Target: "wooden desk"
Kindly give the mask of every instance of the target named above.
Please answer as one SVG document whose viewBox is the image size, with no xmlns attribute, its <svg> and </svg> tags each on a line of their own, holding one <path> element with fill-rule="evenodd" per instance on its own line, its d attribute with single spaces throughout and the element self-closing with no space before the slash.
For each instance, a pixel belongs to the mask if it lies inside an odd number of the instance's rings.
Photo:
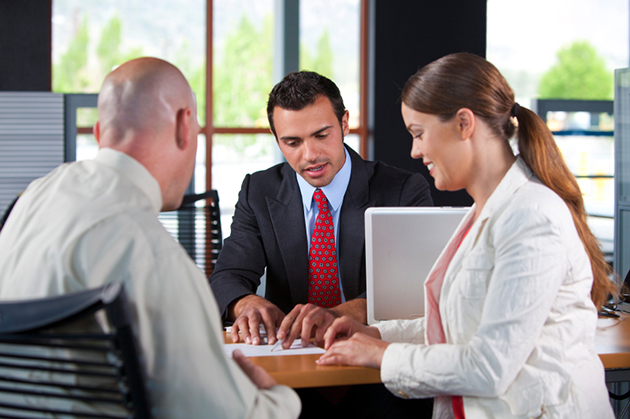
<svg viewBox="0 0 630 419">
<path fill-rule="evenodd" d="M 264 368 L 280 384 L 284 384 L 293 388 L 380 383 L 380 371 L 375 369 L 363 367 L 335 366 L 319 366 L 314 362 L 322 355 L 298 355 L 294 356 L 283 356 L 251 357 L 252 362 Z M 599 318 L 595 340 L 596 350 L 606 370 L 606 382 L 613 382 L 630 381 L 630 314 L 622 312 L 616 312 L 621 316 L 617 319 L 611 318 Z M 621 307 L 630 312 L 630 305 L 625 304 Z M 225 343 L 232 343 L 226 334 Z"/>
<path fill-rule="evenodd" d="M 613 382 L 630 381 L 630 314 L 622 312 L 615 312 L 620 316 L 618 319 L 612 318 L 599 318 L 595 339 L 596 350 L 606 370 L 606 382 Z M 626 304 L 620 306 L 625 310 L 630 311 L 630 305 Z"/>
<path fill-rule="evenodd" d="M 319 366 L 314 362 L 322 355 L 318 354 L 304 355 L 268 356 L 248 358 L 254 363 L 264 368 L 279 384 L 283 384 L 293 388 L 297 388 L 363 384 L 380 383 L 380 370 L 364 367 L 336 366 Z M 230 339 L 225 334 L 225 343 L 232 343 Z"/>
</svg>

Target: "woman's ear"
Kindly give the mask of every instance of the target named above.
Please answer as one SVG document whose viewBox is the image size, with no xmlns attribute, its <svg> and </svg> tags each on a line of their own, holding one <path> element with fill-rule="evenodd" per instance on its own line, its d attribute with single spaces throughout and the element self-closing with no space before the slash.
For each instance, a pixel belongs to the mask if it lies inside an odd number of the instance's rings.
<svg viewBox="0 0 630 419">
<path fill-rule="evenodd" d="M 457 127 L 462 136 L 462 139 L 467 139 L 471 137 L 474 131 L 476 123 L 476 118 L 474 114 L 470 109 L 466 108 L 462 108 L 458 110 L 456 115 Z"/>
</svg>

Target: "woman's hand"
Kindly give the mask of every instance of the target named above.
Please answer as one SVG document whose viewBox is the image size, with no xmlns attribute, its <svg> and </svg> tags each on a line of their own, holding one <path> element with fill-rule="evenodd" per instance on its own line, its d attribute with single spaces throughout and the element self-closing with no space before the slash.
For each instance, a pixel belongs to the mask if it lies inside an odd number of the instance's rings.
<svg viewBox="0 0 630 419">
<path fill-rule="evenodd" d="M 353 334 L 349 339 L 337 341 L 329 347 L 326 352 L 316 361 L 318 365 L 341 365 L 364 366 L 379 369 L 381 365 L 383 354 L 389 343 L 383 341 L 378 338 L 358 332 Z M 367 329 L 376 329 L 370 328 L 363 326 Z"/>
<path fill-rule="evenodd" d="M 342 364 L 360 366 L 367 366 L 379 369 L 385 348 L 390 344 L 381 340 L 379 329 L 361 324 L 346 316 L 336 319 L 328 329 L 324 337 L 326 353 L 316 362 L 320 365 L 338 365 Z"/>
<path fill-rule="evenodd" d="M 346 316 L 341 317 L 336 319 L 328 329 L 324 336 L 324 348 L 328 349 L 337 341 L 346 339 L 360 332 L 380 340 L 380 333 L 378 329 L 361 324 L 351 318 Z"/>
</svg>

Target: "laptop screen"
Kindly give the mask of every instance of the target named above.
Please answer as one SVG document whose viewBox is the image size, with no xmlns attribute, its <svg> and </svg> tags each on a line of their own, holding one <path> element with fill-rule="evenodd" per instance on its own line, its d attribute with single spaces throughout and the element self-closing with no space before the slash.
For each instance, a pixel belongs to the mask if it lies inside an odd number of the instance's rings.
<svg viewBox="0 0 630 419">
<path fill-rule="evenodd" d="M 367 311 L 369 324 L 392 319 L 408 319 L 424 316 L 424 282 L 433 265 L 469 208 L 431 207 L 376 207 L 367 209 L 365 216 L 366 248 Z"/>
</svg>

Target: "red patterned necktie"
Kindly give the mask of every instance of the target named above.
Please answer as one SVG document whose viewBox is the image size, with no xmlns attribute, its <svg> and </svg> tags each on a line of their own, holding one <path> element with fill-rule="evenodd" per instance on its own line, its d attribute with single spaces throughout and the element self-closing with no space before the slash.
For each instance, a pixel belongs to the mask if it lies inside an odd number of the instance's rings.
<svg viewBox="0 0 630 419">
<path fill-rule="evenodd" d="M 309 269 L 308 302 L 326 308 L 331 308 L 341 304 L 337 256 L 332 215 L 329 208 L 329 204 L 325 195 L 320 189 L 316 189 L 313 196 L 319 210 L 312 233 L 309 255 Z M 318 387 L 318 392 L 331 403 L 335 406 L 342 401 L 350 386 Z"/>
<path fill-rule="evenodd" d="M 319 210 L 312 233 L 309 255 L 309 269 L 308 302 L 326 308 L 331 308 L 341 304 L 340 289 L 333 220 L 328 201 L 321 189 L 316 189 L 313 196 Z"/>
</svg>

